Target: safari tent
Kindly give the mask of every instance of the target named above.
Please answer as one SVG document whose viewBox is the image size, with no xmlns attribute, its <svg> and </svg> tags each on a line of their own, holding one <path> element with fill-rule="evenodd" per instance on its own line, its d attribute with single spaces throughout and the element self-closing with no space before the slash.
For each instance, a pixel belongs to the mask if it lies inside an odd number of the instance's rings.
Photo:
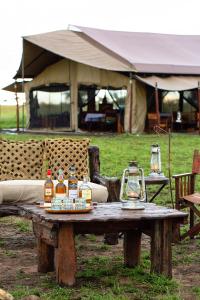
<svg viewBox="0 0 200 300">
<path fill-rule="evenodd" d="M 199 118 L 200 104 L 200 55 L 200 36 L 191 36 L 113 31 L 71 26 L 68 30 L 64 30 L 23 37 L 23 53 L 21 63 L 15 79 L 21 78 L 22 80 L 31 78 L 32 80 L 24 84 L 24 90 L 26 94 L 28 116 L 27 121 L 27 128 L 60 128 L 71 131 L 98 129 L 130 132 L 133 133 L 142 132 L 148 124 L 148 116 L 153 113 L 155 122 L 161 125 L 162 118 L 167 119 L 180 110 L 183 114 L 186 106 L 186 113 L 194 113 L 195 118 Z M 168 91 L 179 92 L 178 102 L 175 107 L 167 108 L 163 101 Z M 199 120 L 195 119 L 196 126 Z"/>
</svg>

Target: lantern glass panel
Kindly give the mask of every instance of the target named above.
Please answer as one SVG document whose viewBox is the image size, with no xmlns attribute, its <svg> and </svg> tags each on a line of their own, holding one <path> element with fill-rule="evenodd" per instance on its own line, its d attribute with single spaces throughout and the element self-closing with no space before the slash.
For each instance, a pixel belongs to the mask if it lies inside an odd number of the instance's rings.
<svg viewBox="0 0 200 300">
<path fill-rule="evenodd" d="M 159 145 L 156 144 L 151 146 L 151 156 L 150 167 L 151 171 L 150 175 L 160 175 L 161 173 L 161 156 L 160 149 Z"/>
</svg>

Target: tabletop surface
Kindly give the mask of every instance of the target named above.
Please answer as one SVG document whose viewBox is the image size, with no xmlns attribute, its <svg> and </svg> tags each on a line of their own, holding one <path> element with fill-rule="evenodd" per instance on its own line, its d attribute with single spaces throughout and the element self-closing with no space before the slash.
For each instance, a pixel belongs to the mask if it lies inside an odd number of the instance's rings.
<svg viewBox="0 0 200 300">
<path fill-rule="evenodd" d="M 22 215 L 27 213 L 31 215 L 31 217 L 39 217 L 39 219 L 44 220 L 50 222 L 64 222 L 68 223 L 87 222 L 97 222 L 120 221 L 134 221 L 147 220 L 166 219 L 171 218 L 182 219 L 181 222 L 186 218 L 188 214 L 181 212 L 177 210 L 157 205 L 153 203 L 144 203 L 145 209 L 143 210 L 125 210 L 121 209 L 122 205 L 119 201 L 114 203 L 106 203 L 98 204 L 91 212 L 78 214 L 52 214 L 47 212 L 42 208 L 40 208 L 35 205 L 20 205 Z"/>
<path fill-rule="evenodd" d="M 145 183 L 150 185 L 151 184 L 168 184 L 169 182 L 169 178 L 168 178 L 164 176 L 146 176 L 145 179 Z"/>
</svg>

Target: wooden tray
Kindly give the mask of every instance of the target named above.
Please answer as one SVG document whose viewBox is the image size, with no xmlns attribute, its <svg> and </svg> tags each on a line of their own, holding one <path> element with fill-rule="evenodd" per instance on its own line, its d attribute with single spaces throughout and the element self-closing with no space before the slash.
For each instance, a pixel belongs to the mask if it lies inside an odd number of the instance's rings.
<svg viewBox="0 0 200 300">
<path fill-rule="evenodd" d="M 45 210 L 47 213 L 62 214 L 74 214 L 79 213 L 77 214 L 83 213 L 87 213 L 93 210 L 92 206 L 91 208 L 81 209 L 77 210 L 79 209 L 73 210 L 55 210 L 47 208 L 45 208 Z"/>
<path fill-rule="evenodd" d="M 51 203 L 48 203 L 48 206 L 47 204 L 45 205 L 42 203 L 40 204 L 35 205 L 40 208 L 44 208 L 48 209 L 51 208 Z"/>
</svg>

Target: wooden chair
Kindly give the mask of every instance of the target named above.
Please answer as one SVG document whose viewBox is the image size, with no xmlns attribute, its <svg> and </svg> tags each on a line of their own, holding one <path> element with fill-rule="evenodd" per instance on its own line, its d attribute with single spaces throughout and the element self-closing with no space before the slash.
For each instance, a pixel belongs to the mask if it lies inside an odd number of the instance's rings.
<svg viewBox="0 0 200 300">
<path fill-rule="evenodd" d="M 150 132 L 154 131 L 154 127 L 157 125 L 163 129 L 167 131 L 168 131 L 168 130 L 171 125 L 169 121 L 169 117 L 164 117 L 160 116 L 160 120 L 158 120 L 158 117 L 156 113 L 149 113 L 147 114 L 148 124 L 148 131 Z"/>
<path fill-rule="evenodd" d="M 199 234 L 200 230 L 200 220 L 197 219 L 200 218 L 200 208 L 197 207 L 200 203 L 200 193 L 195 193 L 195 183 L 196 175 L 200 173 L 200 153 L 198 150 L 194 150 L 192 172 L 183 174 L 174 175 L 173 177 L 175 180 L 175 195 L 176 209 L 180 210 L 185 208 L 189 209 L 189 230 L 181 235 L 180 232 L 180 227 L 175 228 L 174 237 L 175 240 L 181 240 L 187 237 L 193 238 L 195 235 Z"/>
</svg>

